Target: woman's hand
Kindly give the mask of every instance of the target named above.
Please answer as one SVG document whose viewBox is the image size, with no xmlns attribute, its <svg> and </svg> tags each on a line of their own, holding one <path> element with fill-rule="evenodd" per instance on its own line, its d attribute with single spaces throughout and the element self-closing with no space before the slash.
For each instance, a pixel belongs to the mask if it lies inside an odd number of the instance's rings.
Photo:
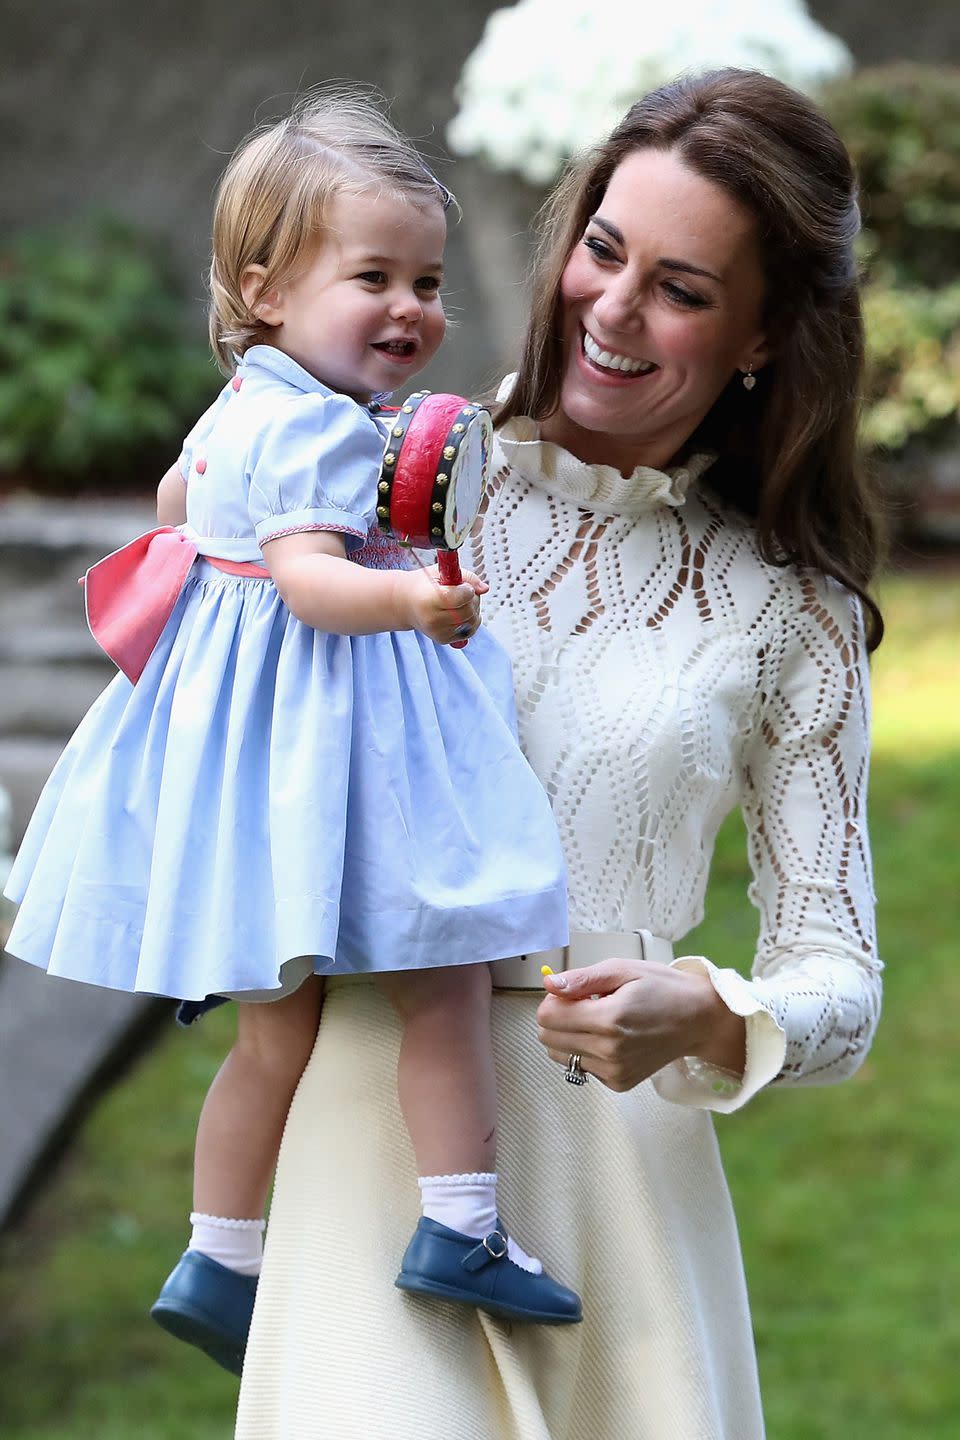
<svg viewBox="0 0 960 1440">
<path fill-rule="evenodd" d="M 582 1068 L 616 1092 L 627 1091 L 681 1056 L 694 1056 L 742 1075 L 745 1063 L 745 1022 L 726 1007 L 705 975 L 689 973 L 655 962 L 612 958 L 599 964 L 546 977 L 545 986 L 550 992 L 538 1008 L 538 1037 L 554 1061 L 565 1066 L 572 1054 L 580 1054 Z"/>
<path fill-rule="evenodd" d="M 469 638 L 480 626 L 480 598 L 490 587 L 470 571 L 463 572 L 463 583 L 455 586 L 440 585 L 438 567 L 432 566 L 424 569 L 396 572 L 398 602 L 406 627 L 417 630 L 436 642 L 445 644 Z"/>
</svg>

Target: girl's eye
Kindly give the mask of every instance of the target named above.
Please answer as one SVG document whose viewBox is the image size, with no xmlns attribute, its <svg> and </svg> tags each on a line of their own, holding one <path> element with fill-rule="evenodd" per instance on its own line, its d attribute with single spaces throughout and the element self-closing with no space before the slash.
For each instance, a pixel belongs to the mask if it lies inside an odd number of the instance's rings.
<svg viewBox="0 0 960 1440">
<path fill-rule="evenodd" d="M 420 291 L 425 291 L 429 293 L 436 293 L 440 288 L 441 282 L 439 278 L 435 276 L 423 276 L 414 281 L 414 288 Z"/>
<path fill-rule="evenodd" d="M 598 259 L 604 261 L 616 260 L 616 256 L 614 252 L 606 243 L 606 242 L 595 236 L 588 236 L 584 238 L 583 245 Z"/>
<path fill-rule="evenodd" d="M 663 285 L 664 290 L 672 302 L 685 308 L 694 309 L 703 308 L 709 305 L 709 301 L 693 292 L 673 282 L 667 281 Z"/>
<path fill-rule="evenodd" d="M 386 276 L 384 271 L 370 271 L 359 274 L 357 278 L 366 283 L 376 285 L 382 285 L 386 283 Z"/>
</svg>

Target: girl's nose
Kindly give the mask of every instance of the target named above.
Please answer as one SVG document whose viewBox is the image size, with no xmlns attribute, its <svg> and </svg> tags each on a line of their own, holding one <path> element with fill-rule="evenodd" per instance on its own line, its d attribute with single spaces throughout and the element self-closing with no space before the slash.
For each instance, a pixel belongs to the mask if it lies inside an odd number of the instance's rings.
<svg viewBox="0 0 960 1440">
<path fill-rule="evenodd" d="M 391 313 L 395 318 L 410 321 L 415 321 L 422 318 L 423 312 L 422 306 L 418 297 L 414 291 L 400 291 L 392 298 L 390 307 Z"/>
</svg>

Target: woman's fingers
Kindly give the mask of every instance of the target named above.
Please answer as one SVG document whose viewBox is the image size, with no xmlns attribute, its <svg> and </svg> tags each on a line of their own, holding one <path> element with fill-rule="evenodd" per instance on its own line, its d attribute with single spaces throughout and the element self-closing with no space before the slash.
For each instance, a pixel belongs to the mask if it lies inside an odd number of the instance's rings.
<svg viewBox="0 0 960 1440">
<path fill-rule="evenodd" d="M 568 1000 L 576 1000 L 597 995 L 609 995 L 630 981 L 640 978 L 646 962 L 613 957 L 593 965 L 546 976 L 544 983 L 550 994 L 561 995 Z"/>
<path fill-rule="evenodd" d="M 586 1052 L 574 1050 L 551 1050 L 547 1053 L 554 1062 L 565 1069 L 569 1066 L 571 1055 L 579 1055 L 580 1067 L 585 1074 L 594 1078 L 610 1090 L 621 1093 L 630 1089 L 647 1077 L 646 1073 L 629 1071 L 620 1063 L 612 1062 Z"/>
<path fill-rule="evenodd" d="M 595 998 L 586 998 L 580 1002 L 574 1003 L 551 994 L 546 996 L 539 1006 L 537 1012 L 537 1023 L 542 1030 L 560 1035 L 579 1033 L 601 1034 L 610 1032 L 615 1026 L 615 1014 L 617 1006 L 607 1003 L 612 997 L 599 995 Z"/>
</svg>

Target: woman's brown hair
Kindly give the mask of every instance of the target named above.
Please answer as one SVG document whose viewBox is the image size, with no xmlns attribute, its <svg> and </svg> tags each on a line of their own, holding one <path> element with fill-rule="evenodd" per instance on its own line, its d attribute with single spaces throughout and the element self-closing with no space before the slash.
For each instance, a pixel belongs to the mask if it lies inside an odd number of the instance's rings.
<svg viewBox="0 0 960 1440">
<path fill-rule="evenodd" d="M 713 489 L 753 517 L 764 560 L 813 567 L 839 580 L 862 599 L 867 610 L 869 647 L 875 649 L 883 635 L 883 617 L 867 589 L 881 559 L 882 543 L 877 507 L 858 458 L 857 433 L 865 345 L 853 243 L 859 229 L 856 179 L 848 153 L 833 127 L 811 100 L 759 72 L 725 69 L 675 80 L 637 101 L 607 140 L 570 167 L 540 214 L 541 242 L 535 271 L 533 304 L 516 386 L 497 412 L 498 425 L 518 414 L 544 420 L 559 404 L 563 357 L 560 279 L 569 256 L 601 202 L 613 172 L 630 153 L 647 148 L 673 151 L 694 172 L 723 189 L 755 217 L 766 281 L 765 324 L 774 355 L 749 394 L 733 376 L 692 438 L 693 446 L 717 450 L 719 458 L 706 476 Z"/>
</svg>

